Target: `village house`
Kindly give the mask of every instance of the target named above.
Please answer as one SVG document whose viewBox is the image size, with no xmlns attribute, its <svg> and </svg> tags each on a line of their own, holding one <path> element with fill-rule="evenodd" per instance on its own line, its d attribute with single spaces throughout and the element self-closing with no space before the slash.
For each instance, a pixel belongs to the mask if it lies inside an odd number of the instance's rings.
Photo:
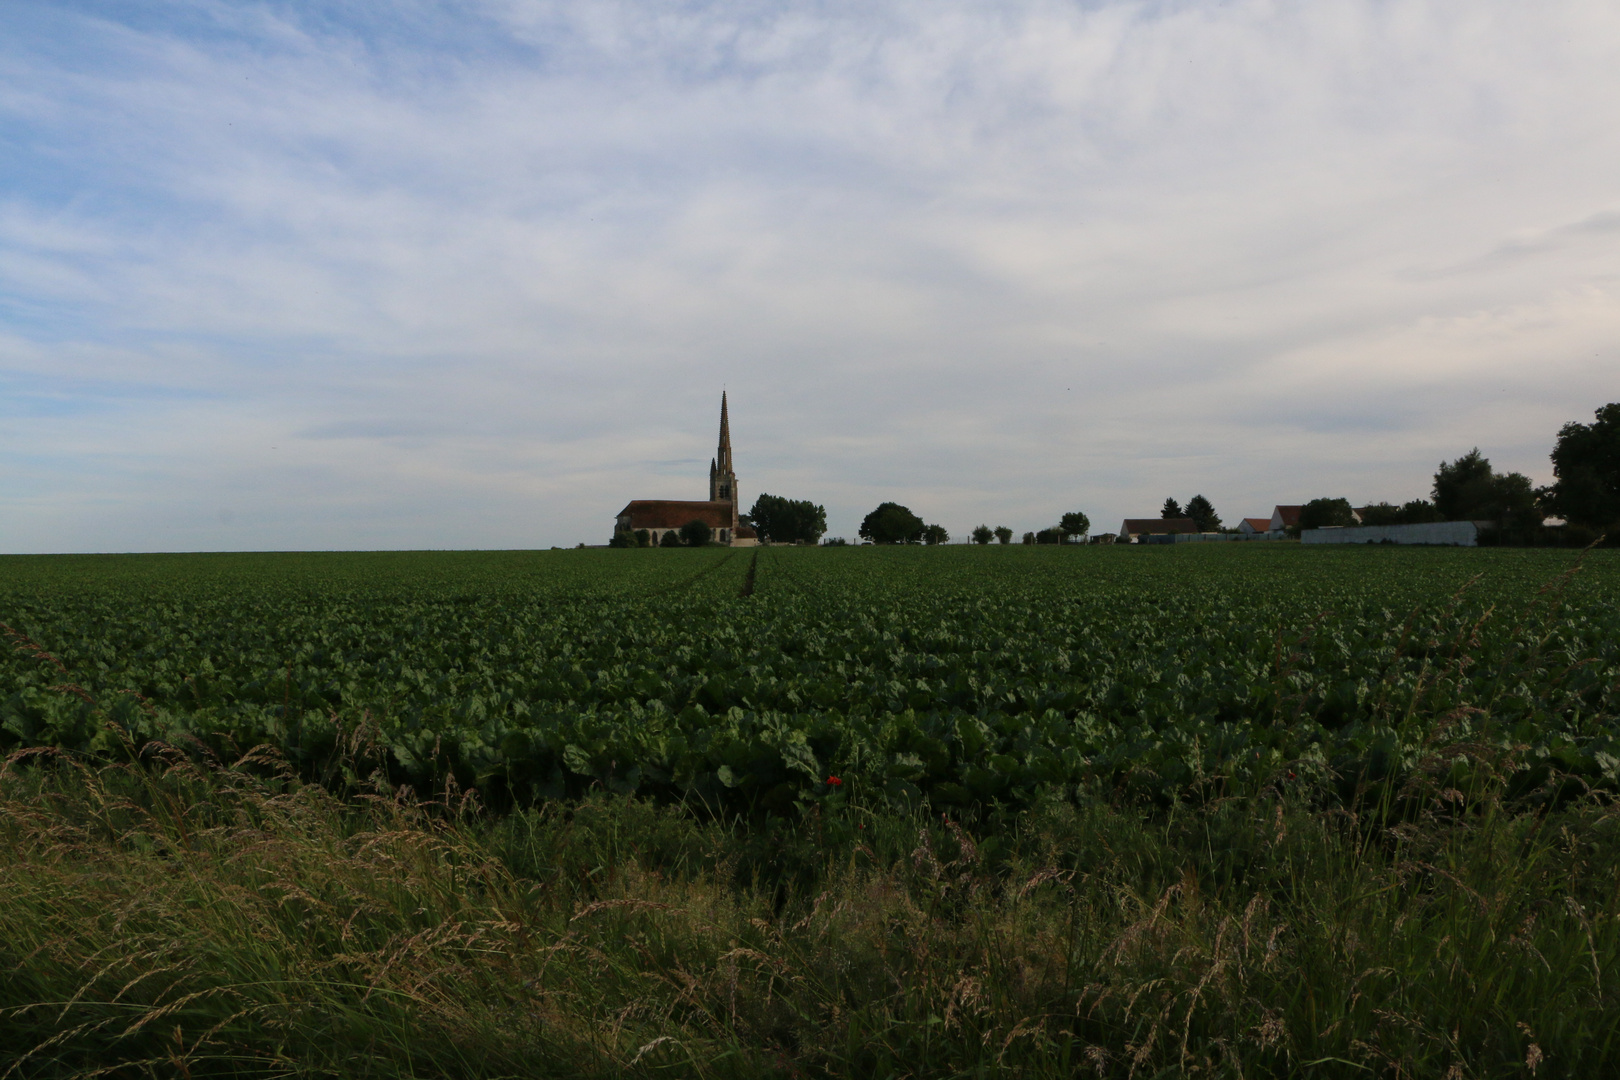
<svg viewBox="0 0 1620 1080">
<path fill-rule="evenodd" d="M 1268 531 L 1280 534 L 1288 527 L 1298 527 L 1302 505 L 1276 505 L 1269 523 Z"/>
<path fill-rule="evenodd" d="M 1162 518 L 1124 519 L 1119 535 L 1121 542 L 1136 542 L 1139 536 L 1196 533 L 1198 529 L 1193 519 L 1186 517 Z"/>
</svg>

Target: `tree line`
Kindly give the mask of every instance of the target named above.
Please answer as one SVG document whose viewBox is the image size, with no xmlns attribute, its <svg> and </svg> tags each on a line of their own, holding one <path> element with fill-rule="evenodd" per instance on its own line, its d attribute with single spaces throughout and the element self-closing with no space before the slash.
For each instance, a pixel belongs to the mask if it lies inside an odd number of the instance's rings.
<svg viewBox="0 0 1620 1080">
<path fill-rule="evenodd" d="M 1384 501 L 1360 509 L 1360 525 L 1386 525 L 1468 520 L 1492 522 L 1496 541 L 1510 543 L 1588 543 L 1604 534 L 1620 542 L 1620 402 L 1596 409 L 1594 423 L 1567 422 L 1559 431 L 1551 454 L 1555 483 L 1538 488 L 1523 473 L 1498 473 L 1477 447 L 1452 461 L 1439 464 L 1429 497 L 1396 504 Z M 774 543 L 818 543 L 827 531 L 825 509 L 812 502 L 761 493 L 741 522 L 754 528 L 762 540 Z M 904 505 L 885 501 L 864 517 L 857 536 L 876 544 L 947 544 L 951 534 L 941 525 L 929 524 Z M 1301 509 L 1298 529 L 1357 525 L 1357 513 L 1346 498 L 1326 497 L 1310 500 Z M 1190 518 L 1199 532 L 1227 531 L 1209 498 L 1197 493 L 1183 506 L 1173 497 L 1164 500 L 1162 518 Z M 1062 544 L 1089 537 L 1090 520 L 1082 511 L 1064 513 L 1057 525 L 1022 534 L 1024 544 Z M 701 546 L 711 542 L 712 532 L 702 521 L 693 521 L 663 536 L 658 547 Z M 1010 544 L 1015 534 L 1009 527 L 981 524 L 969 532 L 973 544 Z M 646 547 L 654 543 L 646 530 L 615 532 L 611 547 Z M 1561 518 L 1565 524 L 1552 531 L 1543 524 L 1548 517 Z M 1113 540 L 1112 534 L 1101 534 L 1092 542 Z M 829 544 L 847 543 L 835 537 Z"/>
<path fill-rule="evenodd" d="M 899 544 L 910 543 L 941 544 L 949 542 L 950 535 L 944 527 L 936 524 L 927 524 L 907 507 L 886 501 L 866 516 L 858 531 L 858 536 L 875 544 Z M 1058 525 L 1045 529 L 1023 533 L 1023 544 L 1067 543 L 1090 532 L 1089 518 L 1081 511 L 1063 514 Z M 993 541 L 1010 545 L 1015 532 L 1004 524 L 993 528 L 981 523 L 968 534 L 973 543 L 986 546 Z"/>
<path fill-rule="evenodd" d="M 747 514 L 739 515 L 739 523 L 752 527 L 762 541 L 781 544 L 818 543 L 827 531 L 825 508 L 808 500 L 798 500 L 762 493 Z M 891 501 L 882 503 L 865 517 L 856 535 L 874 544 L 946 544 L 951 535 L 943 525 L 926 523 L 908 507 Z M 712 542 L 713 531 L 701 520 L 694 520 L 655 539 L 648 530 L 617 530 L 608 545 L 615 548 L 704 546 Z M 1082 511 L 1064 513 L 1057 525 L 1023 534 L 1024 544 L 1067 544 L 1090 533 L 1090 520 Z M 1005 525 L 993 528 L 982 524 L 969 533 L 973 542 L 983 546 L 997 540 L 1002 544 L 1010 544 L 1015 532 Z M 841 537 L 826 541 L 831 547 L 848 544 Z"/>
<path fill-rule="evenodd" d="M 1555 482 L 1538 488 L 1521 472 L 1497 472 L 1477 447 L 1450 462 L 1442 462 L 1435 473 L 1429 499 L 1413 499 L 1399 505 L 1382 502 L 1362 508 L 1359 517 L 1362 525 L 1416 524 L 1445 521 L 1483 521 L 1493 523 L 1492 539 L 1502 543 L 1589 543 L 1604 535 L 1620 541 L 1620 403 L 1611 403 L 1596 410 L 1594 423 L 1567 422 L 1560 430 L 1551 453 Z M 1356 517 L 1348 500 L 1341 498 L 1317 498 L 1301 507 L 1300 529 L 1355 525 Z M 1564 525 L 1551 530 L 1544 524 L 1547 518 L 1562 518 Z"/>
</svg>

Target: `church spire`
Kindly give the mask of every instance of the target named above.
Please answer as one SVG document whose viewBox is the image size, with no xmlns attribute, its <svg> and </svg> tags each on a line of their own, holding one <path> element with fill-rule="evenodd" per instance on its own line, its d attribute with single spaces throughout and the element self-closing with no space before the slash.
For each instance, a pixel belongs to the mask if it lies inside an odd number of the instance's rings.
<svg viewBox="0 0 1620 1080">
<path fill-rule="evenodd" d="M 710 501 L 732 502 L 733 530 L 736 526 L 737 502 L 736 478 L 733 470 L 727 398 L 723 390 L 719 437 L 717 453 L 711 464 L 710 485 Z"/>
<path fill-rule="evenodd" d="M 732 467 L 728 412 L 726 392 L 723 390 L 717 462 L 719 469 L 723 472 L 729 472 Z"/>
</svg>

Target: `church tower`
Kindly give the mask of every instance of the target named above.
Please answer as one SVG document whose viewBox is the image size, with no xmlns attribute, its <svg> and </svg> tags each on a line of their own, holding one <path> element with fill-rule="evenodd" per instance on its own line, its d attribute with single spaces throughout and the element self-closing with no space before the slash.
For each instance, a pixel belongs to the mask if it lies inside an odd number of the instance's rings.
<svg viewBox="0 0 1620 1080">
<path fill-rule="evenodd" d="M 636 537 L 631 546 L 648 543 L 659 547 L 691 522 L 701 522 L 710 529 L 711 540 L 732 547 L 751 547 L 759 543 L 757 529 L 740 521 L 740 496 L 733 467 L 727 397 L 723 391 L 717 452 L 711 461 L 708 499 L 703 501 L 668 500 L 630 500 L 615 518 L 615 544 L 622 544 L 625 537 Z"/>
<path fill-rule="evenodd" d="M 731 502 L 731 519 L 733 532 L 736 528 L 738 515 L 736 478 L 733 469 L 726 394 L 723 390 L 717 456 L 711 460 L 709 501 Z"/>
</svg>

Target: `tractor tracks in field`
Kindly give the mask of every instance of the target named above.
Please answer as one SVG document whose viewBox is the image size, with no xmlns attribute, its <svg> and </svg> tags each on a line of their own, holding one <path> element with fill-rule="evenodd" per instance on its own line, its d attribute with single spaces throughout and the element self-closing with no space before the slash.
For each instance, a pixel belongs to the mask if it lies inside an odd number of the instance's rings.
<svg viewBox="0 0 1620 1080">
<path fill-rule="evenodd" d="M 663 596 L 690 588 L 700 580 L 718 570 L 736 555 L 738 549 L 729 549 L 727 554 L 687 577 L 653 591 L 647 595 L 654 596 Z M 750 571 L 750 581 L 753 576 Z"/>
<path fill-rule="evenodd" d="M 788 587 L 803 592 L 808 591 L 804 582 L 797 572 L 789 569 L 780 554 L 774 550 L 767 553 L 769 561 L 768 569 L 780 579 L 780 583 L 785 582 Z"/>
<path fill-rule="evenodd" d="M 691 575 L 649 593 L 651 597 L 665 596 L 689 589 L 702 579 L 716 572 L 738 554 L 738 549 L 731 549 L 723 556 Z M 738 594 L 740 598 L 748 598 L 755 594 L 760 556 L 759 548 L 755 548 L 753 552 Z"/>
</svg>

